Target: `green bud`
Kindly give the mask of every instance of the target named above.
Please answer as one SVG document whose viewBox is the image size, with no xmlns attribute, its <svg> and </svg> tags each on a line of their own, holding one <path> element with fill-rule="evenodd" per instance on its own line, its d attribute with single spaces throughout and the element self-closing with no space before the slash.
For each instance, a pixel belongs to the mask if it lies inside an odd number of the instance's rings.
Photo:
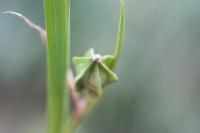
<svg viewBox="0 0 200 133">
<path fill-rule="evenodd" d="M 109 56 L 102 56 L 98 54 L 94 54 L 94 50 L 92 49 L 91 49 L 82 57 L 75 57 L 74 56 L 73 61 L 75 68 L 76 73 L 76 77 L 75 82 L 76 80 L 76 86 L 78 91 L 84 91 L 90 95 L 93 96 L 100 96 L 103 94 L 103 90 L 107 84 L 111 83 L 118 80 L 117 76 L 116 75 L 109 67 L 110 60 L 112 59 L 112 56 L 108 55 Z"/>
<path fill-rule="evenodd" d="M 109 84 L 113 82 L 118 80 L 118 79 L 115 73 L 113 72 L 118 61 L 121 50 L 124 37 L 125 21 L 124 0 L 121 0 L 121 10 L 120 14 L 119 27 L 117 41 L 115 50 L 113 55 L 108 55 L 102 56 L 98 54 L 95 54 L 93 49 L 91 49 L 82 57 L 74 57 L 73 59 L 73 63 L 75 67 L 76 75 L 75 82 L 76 80 L 76 87 L 79 92 L 85 92 L 85 93 L 90 95 L 91 96 L 101 96 L 103 93 L 104 88 Z"/>
</svg>

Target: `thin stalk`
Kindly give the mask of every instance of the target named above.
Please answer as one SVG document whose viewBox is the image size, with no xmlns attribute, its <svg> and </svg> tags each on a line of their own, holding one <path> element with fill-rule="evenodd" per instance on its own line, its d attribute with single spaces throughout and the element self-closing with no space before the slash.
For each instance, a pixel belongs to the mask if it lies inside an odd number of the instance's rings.
<svg viewBox="0 0 200 133">
<path fill-rule="evenodd" d="M 66 117 L 69 117 L 69 105 L 69 95 L 67 91 L 66 93 L 66 75 L 69 64 L 69 56 L 70 34 L 70 0 L 44 0 L 45 2 L 45 15 L 46 19 L 47 39 L 48 43 L 47 47 L 48 55 L 48 106 L 48 133 L 61 133 L 63 124 Z"/>
<path fill-rule="evenodd" d="M 120 0 L 121 2 L 120 18 L 119 23 L 118 34 L 116 46 L 114 53 L 114 58 L 115 60 L 112 65 L 112 69 L 114 69 L 116 65 L 118 60 L 119 60 L 119 58 L 121 51 L 122 46 L 124 38 L 125 28 L 125 13 L 124 0 Z"/>
</svg>

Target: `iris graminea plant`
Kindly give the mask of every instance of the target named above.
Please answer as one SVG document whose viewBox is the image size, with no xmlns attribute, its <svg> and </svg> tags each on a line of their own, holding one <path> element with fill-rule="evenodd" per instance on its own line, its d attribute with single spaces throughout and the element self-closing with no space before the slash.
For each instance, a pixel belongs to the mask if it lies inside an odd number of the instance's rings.
<svg viewBox="0 0 200 133">
<path fill-rule="evenodd" d="M 21 14 L 16 12 L 9 11 L 3 12 L 15 15 L 21 18 L 31 28 L 37 31 L 39 34 L 43 44 L 47 47 L 48 59 L 48 133 L 73 133 L 79 124 L 95 107 L 102 97 L 107 86 L 112 83 L 118 80 L 118 78 L 114 71 L 119 58 L 124 36 L 124 26 L 125 28 L 124 20 L 125 22 L 124 2 L 125 1 L 121 0 L 121 7 L 119 24 L 119 28 L 116 47 L 113 55 L 107 55 L 103 56 L 99 54 L 96 54 L 92 48 L 87 51 L 84 56 L 80 57 L 73 57 L 73 64 L 75 71 L 75 78 L 72 71 L 69 67 L 69 57 L 70 49 L 69 51 L 70 39 L 70 0 L 45 0 L 45 8 L 46 26 L 46 30 L 37 25 L 32 22 L 27 18 Z M 70 99 L 73 104 L 72 113 L 70 108 L 71 107 L 69 103 Z"/>
</svg>

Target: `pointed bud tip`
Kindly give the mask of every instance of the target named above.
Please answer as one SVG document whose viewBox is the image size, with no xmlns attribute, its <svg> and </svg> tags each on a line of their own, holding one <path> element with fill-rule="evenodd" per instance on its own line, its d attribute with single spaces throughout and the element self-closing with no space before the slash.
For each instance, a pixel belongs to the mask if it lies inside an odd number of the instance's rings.
<svg viewBox="0 0 200 133">
<path fill-rule="evenodd" d="M 102 61 L 102 56 L 100 54 L 96 54 L 92 56 L 92 61 L 97 62 L 98 62 L 98 63 Z"/>
</svg>

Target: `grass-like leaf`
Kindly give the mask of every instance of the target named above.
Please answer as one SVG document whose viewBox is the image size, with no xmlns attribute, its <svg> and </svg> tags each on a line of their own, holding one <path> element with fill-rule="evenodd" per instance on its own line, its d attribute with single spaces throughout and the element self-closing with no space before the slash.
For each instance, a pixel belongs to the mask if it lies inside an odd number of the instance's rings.
<svg viewBox="0 0 200 133">
<path fill-rule="evenodd" d="M 69 58 L 69 54 L 70 32 L 70 0 L 45 0 L 45 7 L 46 25 L 48 45 L 47 44 L 48 54 L 48 132 L 51 133 L 59 133 L 61 132 L 65 117 L 69 117 L 69 97 L 67 92 L 66 94 L 66 75 L 68 67 Z M 64 108 L 67 106 L 67 109 Z"/>
</svg>

